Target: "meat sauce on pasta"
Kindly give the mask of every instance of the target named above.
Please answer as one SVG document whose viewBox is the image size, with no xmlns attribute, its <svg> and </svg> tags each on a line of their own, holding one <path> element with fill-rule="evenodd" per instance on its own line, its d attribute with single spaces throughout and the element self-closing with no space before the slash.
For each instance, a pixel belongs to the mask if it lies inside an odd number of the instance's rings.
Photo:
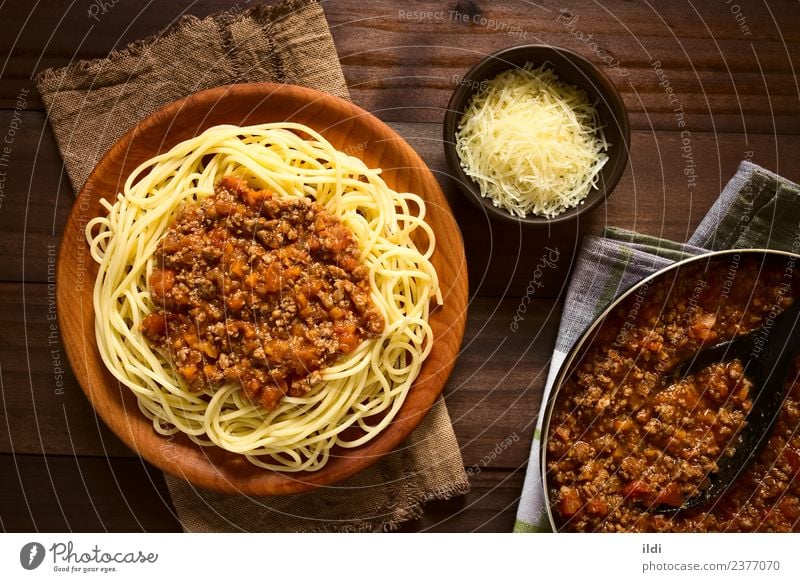
<svg viewBox="0 0 800 582">
<path fill-rule="evenodd" d="M 214 193 L 201 203 L 185 206 L 167 231 L 154 256 L 156 266 L 149 278 L 150 293 L 157 310 L 145 317 L 141 328 L 146 337 L 166 354 L 179 375 L 195 390 L 231 382 L 240 383 L 250 397 L 267 409 L 274 409 L 284 395 L 303 396 L 319 377 L 319 371 L 355 349 L 363 339 L 380 335 L 385 323 L 370 299 L 368 270 L 360 263 L 358 243 L 351 232 L 339 219 L 309 198 L 279 199 L 267 191 L 250 189 L 243 181 L 228 177 L 221 180 Z"/>
</svg>

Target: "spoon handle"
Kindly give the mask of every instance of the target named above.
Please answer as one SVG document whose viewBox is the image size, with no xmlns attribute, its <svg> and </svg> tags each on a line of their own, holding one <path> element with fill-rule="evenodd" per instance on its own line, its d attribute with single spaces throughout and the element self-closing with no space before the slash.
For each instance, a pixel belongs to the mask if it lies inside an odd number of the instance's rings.
<svg viewBox="0 0 800 582">
<path fill-rule="evenodd" d="M 780 373 L 785 363 L 793 357 L 800 349 L 800 322 L 798 318 L 800 314 L 800 300 L 795 300 L 790 306 L 774 319 L 771 326 L 762 328 L 764 351 L 763 361 L 765 365 L 765 370 L 769 373 L 776 372 Z M 754 343 L 754 350 L 759 348 L 758 338 Z"/>
<path fill-rule="evenodd" d="M 681 373 L 685 374 L 714 362 L 739 358 L 745 366 L 745 374 L 751 373 L 754 386 L 753 406 L 748 415 L 746 424 L 739 434 L 737 446 L 733 455 L 719 459 L 718 471 L 708 488 L 688 499 L 679 507 L 661 505 L 655 508 L 656 513 L 670 515 L 697 507 L 723 494 L 757 455 L 767 441 L 780 412 L 785 395 L 787 376 L 792 359 L 800 348 L 800 300 L 795 300 L 790 307 L 777 316 L 767 320 L 771 323 L 747 336 L 715 346 L 696 356 L 687 367 L 681 367 Z"/>
</svg>

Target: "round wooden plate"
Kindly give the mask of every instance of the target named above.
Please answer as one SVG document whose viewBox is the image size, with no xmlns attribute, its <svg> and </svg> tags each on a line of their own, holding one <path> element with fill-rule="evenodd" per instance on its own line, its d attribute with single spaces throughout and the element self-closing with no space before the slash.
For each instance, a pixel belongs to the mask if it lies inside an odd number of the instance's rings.
<svg viewBox="0 0 800 582">
<path fill-rule="evenodd" d="M 87 181 L 75 203 L 64 232 L 58 259 L 57 282 L 57 308 L 63 342 L 74 373 L 96 411 L 116 434 L 139 455 L 161 469 L 203 487 L 230 493 L 273 495 L 294 493 L 340 481 L 371 465 L 400 444 L 420 422 L 442 390 L 456 360 L 464 332 L 467 303 L 467 276 L 463 242 L 450 208 L 435 178 L 415 151 L 389 127 L 359 107 L 330 95 L 297 86 L 264 83 L 235 85 L 203 91 L 166 106 L 140 123 L 107 152 Z M 247 125 L 290 120 L 304 124 L 323 134 L 337 149 L 361 158 L 370 167 L 383 169 L 383 178 L 394 190 L 415 192 L 425 200 L 428 212 L 426 218 L 438 239 L 432 261 L 440 278 L 444 305 L 433 310 L 430 321 L 435 336 L 432 350 L 400 411 L 391 424 L 372 441 L 356 449 L 337 450 L 327 465 L 317 472 L 283 473 L 257 468 L 241 456 L 215 447 L 199 447 L 183 435 L 164 437 L 155 432 L 150 421 L 140 412 L 134 394 L 114 379 L 101 360 L 95 341 L 92 295 L 97 269 L 83 235 L 87 221 L 104 212 L 99 200 L 114 199 L 132 170 L 143 162 L 214 125 L 225 124 Z"/>
</svg>

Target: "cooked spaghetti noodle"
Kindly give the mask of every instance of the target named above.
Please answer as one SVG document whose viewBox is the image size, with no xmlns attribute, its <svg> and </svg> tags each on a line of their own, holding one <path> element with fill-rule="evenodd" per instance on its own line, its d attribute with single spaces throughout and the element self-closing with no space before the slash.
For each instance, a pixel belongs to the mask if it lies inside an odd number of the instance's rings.
<svg viewBox="0 0 800 582">
<path fill-rule="evenodd" d="M 113 375 L 136 394 L 140 408 L 161 435 L 184 433 L 198 445 L 215 446 L 243 455 L 256 466 L 283 471 L 315 471 L 326 465 L 333 447 L 355 448 L 374 438 L 395 417 L 432 346 L 433 338 L 428 319 L 431 299 L 441 300 L 436 273 L 430 261 L 436 239 L 425 221 L 425 204 L 418 195 L 390 190 L 377 169 L 370 169 L 360 160 L 337 150 L 319 134 L 302 124 L 274 123 L 247 127 L 215 126 L 142 164 L 130 175 L 114 203 L 102 201 L 109 214 L 91 220 L 85 228 L 93 259 L 100 265 L 93 296 L 96 338 L 102 359 Z M 351 230 L 360 248 L 360 260 L 368 270 L 370 298 L 386 323 L 379 337 L 366 339 L 339 361 L 321 371 L 321 379 L 303 396 L 286 396 L 270 411 L 249 398 L 238 382 L 192 390 L 170 364 L 168 357 L 146 340 L 141 331 L 142 321 L 157 309 L 148 282 L 156 266 L 154 256 L 163 236 L 183 207 L 204 201 L 225 175 L 245 181 L 250 187 L 269 191 L 281 199 L 312 198 Z"/>
</svg>

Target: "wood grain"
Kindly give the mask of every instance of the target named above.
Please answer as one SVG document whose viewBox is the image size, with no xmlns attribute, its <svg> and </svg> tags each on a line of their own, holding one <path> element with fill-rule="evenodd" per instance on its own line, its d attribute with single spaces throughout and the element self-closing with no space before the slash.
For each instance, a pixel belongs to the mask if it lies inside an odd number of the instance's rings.
<svg viewBox="0 0 800 582">
<path fill-rule="evenodd" d="M 129 459 L 0 454 L 0 489 L 4 492 L 0 499 L 0 525 L 5 532 L 73 532 L 142 531 L 176 532 L 181 531 L 161 472 L 138 459 Z"/>
<path fill-rule="evenodd" d="M 57 312 L 64 346 L 76 378 L 98 413 L 120 439 L 154 465 L 196 485 L 224 492 L 263 495 L 289 494 L 340 481 L 367 467 L 398 446 L 419 423 L 442 390 L 455 363 L 466 321 L 467 285 L 466 263 L 461 235 L 438 183 L 414 150 L 387 126 L 351 103 L 317 91 L 292 85 L 263 84 L 237 85 L 197 93 L 165 107 L 143 121 L 110 149 L 89 177 L 77 200 L 65 227 L 58 258 L 57 283 Z M 80 239 L 88 220 L 104 212 L 100 200 L 113 200 L 132 171 L 142 163 L 213 126 L 223 124 L 245 125 L 288 120 L 309 126 L 324 135 L 334 147 L 361 157 L 369 167 L 382 168 L 384 181 L 397 191 L 418 193 L 426 203 L 426 219 L 438 242 L 431 261 L 438 275 L 444 305 L 433 310 L 429 320 L 435 342 L 403 404 L 392 422 L 377 437 L 360 447 L 336 451 L 329 462 L 319 471 L 287 474 L 258 468 L 241 456 L 216 447 L 199 447 L 181 433 L 166 439 L 155 432 L 150 421 L 139 412 L 134 394 L 118 383 L 103 365 L 94 337 L 92 291 L 97 269 L 88 254 L 88 245 Z"/>
<path fill-rule="evenodd" d="M 471 475 L 471 491 L 464 496 L 450 500 L 427 503 L 424 514 L 420 519 L 406 523 L 399 531 L 408 532 L 435 532 L 439 533 L 456 532 L 500 532 L 507 533 L 512 531 L 516 516 L 516 509 L 520 498 L 524 476 L 524 468 L 515 471 L 495 470 L 484 470 Z"/>
<path fill-rule="evenodd" d="M 800 6 L 790 0 L 741 5 L 747 28 L 743 30 L 727 2 L 642 2 L 615 0 L 566 4 L 552 0 L 530 3 L 523 0 L 477 1 L 475 11 L 458 11 L 458 2 L 437 0 L 400 4 L 387 0 L 364 3 L 336 0 L 322 2 L 354 101 L 384 120 L 440 122 L 451 91 L 464 72 L 484 55 L 516 44 L 547 43 L 571 49 L 602 65 L 621 90 L 634 129 L 676 129 L 675 104 L 669 101 L 653 63 L 661 62 L 684 114 L 688 129 L 721 132 L 799 133 L 800 121 L 795 111 L 800 94 L 794 72 L 800 69 Z M 202 16 L 221 10 L 241 10 L 248 3 L 222 0 L 176 0 L 133 7 L 119 3 L 95 18 L 89 17 L 87 4 L 58 0 L 32 7 L 27 3 L 5 3 L 0 10 L 0 22 L 16 33 L 0 36 L 0 61 L 6 61 L 0 81 L 0 106 L 13 109 L 19 90 L 28 89 L 32 107 L 40 107 L 32 78 L 37 71 L 86 58 L 100 58 L 130 42 L 160 31 L 184 13 Z"/>
<path fill-rule="evenodd" d="M 5 532 L 175 532 L 181 531 L 162 473 L 137 459 L 17 455 L 0 455 L 0 529 Z M 468 532 L 507 532 L 511 530 L 522 485 L 523 472 L 486 469 L 471 477 L 472 489 L 467 495 L 448 501 L 428 503 L 423 518 L 404 524 L 402 531 Z"/>
</svg>

